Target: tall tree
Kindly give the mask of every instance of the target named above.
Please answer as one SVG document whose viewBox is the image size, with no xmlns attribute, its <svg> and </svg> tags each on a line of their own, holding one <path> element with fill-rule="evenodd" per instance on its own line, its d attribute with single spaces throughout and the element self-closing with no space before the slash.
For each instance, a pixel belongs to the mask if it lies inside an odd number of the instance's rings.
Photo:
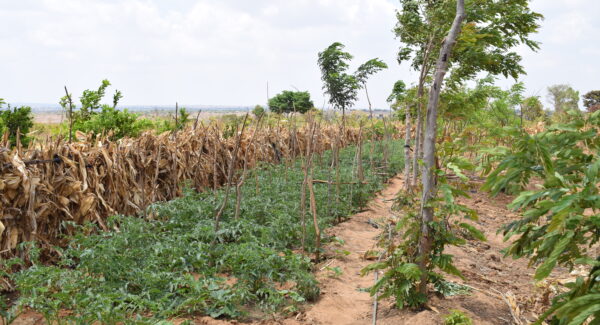
<svg viewBox="0 0 600 325">
<path fill-rule="evenodd" d="M 442 44 L 436 65 L 433 82 L 429 94 L 429 99 L 427 107 L 427 124 L 424 141 L 424 158 L 423 156 L 424 167 L 422 177 L 423 192 L 421 210 L 421 234 L 419 246 L 419 267 L 421 271 L 421 282 L 419 286 L 419 292 L 425 295 L 427 287 L 429 271 L 427 265 L 432 246 L 433 238 L 431 234 L 430 224 L 433 220 L 434 213 L 433 206 L 429 204 L 435 198 L 436 194 L 435 173 L 436 169 L 435 162 L 436 161 L 435 152 L 437 129 L 438 103 L 442 86 L 452 52 L 462 28 L 462 23 L 465 18 L 465 7 L 464 0 L 457 0 L 456 7 L 456 14 L 454 20 L 450 29 Z"/>
<path fill-rule="evenodd" d="M 570 85 L 564 84 L 559 84 L 557 85 L 553 85 L 547 88 L 548 93 L 547 98 L 550 103 L 554 109 L 554 113 L 562 113 L 571 110 L 579 110 L 578 104 L 579 100 L 579 92 L 574 90 Z"/>
<path fill-rule="evenodd" d="M 447 82 L 451 87 L 476 76 L 479 71 L 486 71 L 494 75 L 500 74 L 516 78 L 525 71 L 520 63 L 521 57 L 512 49 L 518 45 L 523 44 L 533 50 L 537 50 L 540 44 L 528 38 L 530 34 L 537 31 L 542 15 L 529 9 L 528 0 L 496 1 L 468 0 L 465 4 L 466 9 L 465 24 L 457 40 L 457 44 L 449 67 L 451 74 Z M 418 90 L 417 130 L 415 152 L 413 167 L 417 167 L 417 160 L 420 156 L 422 121 L 422 108 L 426 102 L 424 96 L 424 85 L 429 79 L 435 60 L 433 53 L 439 52 L 443 40 L 455 17 L 454 1 L 432 0 L 401 0 L 401 9 L 397 14 L 398 21 L 394 31 L 402 46 L 398 54 L 399 64 L 411 59 L 411 67 L 419 72 Z M 412 178 L 416 183 L 416 174 Z"/>
<path fill-rule="evenodd" d="M 356 71 L 355 76 L 360 86 L 365 89 L 366 96 L 368 101 L 370 117 L 371 119 L 373 118 L 372 107 L 367 87 L 367 81 L 370 76 L 380 71 L 388 68 L 387 64 L 377 58 L 368 61 L 361 65 Z"/>
<path fill-rule="evenodd" d="M 322 79 L 324 83 L 323 88 L 328 95 L 330 104 L 336 108 L 342 110 L 342 122 L 345 126 L 345 111 L 357 100 L 357 92 L 359 88 L 359 84 L 357 78 L 353 75 L 347 73 L 349 66 L 348 62 L 354 57 L 349 53 L 343 51 L 344 45 L 338 42 L 335 42 L 318 54 L 318 62 L 322 75 Z"/>
</svg>

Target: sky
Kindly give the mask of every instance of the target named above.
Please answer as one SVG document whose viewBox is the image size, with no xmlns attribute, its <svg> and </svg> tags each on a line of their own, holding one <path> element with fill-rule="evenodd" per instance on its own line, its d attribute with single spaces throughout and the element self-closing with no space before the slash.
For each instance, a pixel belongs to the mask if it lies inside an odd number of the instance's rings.
<svg viewBox="0 0 600 325">
<path fill-rule="evenodd" d="M 283 90 L 309 90 L 316 106 L 323 107 L 324 99 L 316 54 L 335 41 L 342 42 L 355 57 L 351 64 L 352 71 L 365 60 L 377 57 L 389 64 L 390 68 L 372 77 L 367 84 L 374 107 L 387 108 L 386 99 L 395 81 L 401 79 L 411 85 L 418 77 L 407 65 L 399 66 L 395 60 L 400 44 L 391 31 L 396 23 L 395 12 L 400 6 L 397 0 L 110 0 L 0 0 L 0 97 L 11 103 L 56 103 L 64 93 L 64 85 L 77 97 L 86 89 L 97 88 L 102 79 L 109 79 L 113 85 L 108 92 L 118 89 L 124 93 L 122 105 L 173 105 L 176 101 L 183 105 L 232 105 L 251 106 L 267 102 L 267 92 L 271 96 Z M 545 16 L 540 33 L 532 37 L 542 43 L 541 51 L 534 53 L 525 48 L 518 48 L 528 75 L 521 78 L 527 86 L 526 95 L 539 95 L 545 98 L 547 85 L 566 83 L 583 93 L 600 87 L 600 20 L 596 18 L 600 10 L 600 0 L 532 0 L 531 7 Z M 368 106 L 362 91 L 356 106 L 361 109 Z M 500 85 L 509 86 L 515 80 L 501 80 Z"/>
</svg>

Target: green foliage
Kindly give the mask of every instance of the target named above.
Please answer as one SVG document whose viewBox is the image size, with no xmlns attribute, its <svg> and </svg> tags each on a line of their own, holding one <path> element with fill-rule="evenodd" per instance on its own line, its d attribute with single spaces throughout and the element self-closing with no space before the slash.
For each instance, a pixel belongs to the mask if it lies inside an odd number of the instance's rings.
<svg viewBox="0 0 600 325">
<path fill-rule="evenodd" d="M 9 104 L 6 109 L 0 110 L 0 135 L 5 133 L 3 132 L 8 132 L 11 146 L 16 146 L 18 134 L 20 142 L 23 146 L 27 146 L 31 140 L 27 135 L 33 126 L 33 116 L 31 112 L 31 108 L 27 106 L 24 106 L 16 108 L 11 108 Z M 5 102 L 0 98 L 0 109 Z"/>
<path fill-rule="evenodd" d="M 584 107 L 589 110 L 588 111 L 592 112 L 591 107 L 596 107 L 600 105 L 600 90 L 595 90 L 589 92 L 582 96 Z"/>
<path fill-rule="evenodd" d="M 320 68 L 324 84 L 323 88 L 329 96 L 329 101 L 334 107 L 343 111 L 351 107 L 357 98 L 357 92 L 359 88 L 359 82 L 355 76 L 347 73 L 349 67 L 348 62 L 354 57 L 349 53 L 343 51 L 344 45 L 337 41 L 318 54 L 318 64 Z"/>
<path fill-rule="evenodd" d="M 264 107 L 260 105 L 256 105 L 252 111 L 252 114 L 257 118 L 259 118 L 265 114 L 265 112 L 266 112 Z"/>
<path fill-rule="evenodd" d="M 384 275 L 370 290 L 371 295 L 381 291 L 380 299 L 394 296 L 397 308 L 409 307 L 414 308 L 422 306 L 427 300 L 427 296 L 418 290 L 423 276 L 418 264 L 422 258 L 417 250 L 421 237 L 421 222 L 419 216 L 421 202 L 414 197 L 401 194 L 393 208 L 403 211 L 404 215 L 396 225 L 396 232 L 400 233 L 401 242 L 397 243 L 382 241 L 381 245 L 387 248 L 387 256 L 384 260 L 370 265 L 362 270 L 363 274 L 376 270 L 384 270 Z M 485 240 L 484 234 L 465 220 L 477 220 L 477 212 L 456 202 L 456 196 L 468 197 L 467 193 L 448 182 L 443 171 L 438 170 L 440 196 L 431 202 L 435 207 L 434 219 L 429 225 L 432 233 L 428 234 L 434 239 L 431 252 L 427 259 L 425 280 L 433 285 L 434 289 L 444 295 L 456 294 L 456 287 L 448 283 L 441 272 L 461 277 L 461 273 L 453 264 L 452 260 L 453 256 L 444 252 L 445 247 L 449 245 L 461 246 L 466 242 L 465 238 L 480 240 Z M 455 172 L 466 166 L 455 161 L 447 163 Z M 465 221 L 461 221 L 458 216 L 464 217 Z"/>
<path fill-rule="evenodd" d="M 544 116 L 545 114 L 542 103 L 539 96 L 531 96 L 524 99 L 521 105 L 522 112 L 525 119 L 531 121 L 536 120 Z"/>
<path fill-rule="evenodd" d="M 449 314 L 444 318 L 444 324 L 447 325 L 472 325 L 473 323 L 470 317 L 469 317 L 463 312 L 459 310 L 451 310 Z"/>
<path fill-rule="evenodd" d="M 485 71 L 494 75 L 510 76 L 516 78 L 525 71 L 520 63 L 521 57 L 511 49 L 522 44 L 536 51 L 540 44 L 530 39 L 530 35 L 537 32 L 542 15 L 531 11 L 527 0 L 497 2 L 489 1 L 472 0 L 465 2 L 466 12 L 466 19 L 450 62 L 451 74 L 447 83 L 452 84 L 473 78 L 480 72 Z M 402 62 L 412 58 L 411 66 L 417 71 L 424 65 L 430 68 L 424 69 L 430 72 L 447 31 L 450 27 L 455 15 L 455 1 L 400 0 L 402 9 L 398 11 L 395 32 L 403 46 L 398 55 L 398 61 Z"/>
<path fill-rule="evenodd" d="M 139 135 L 143 131 L 152 127 L 155 124 L 148 120 L 140 118 L 138 114 L 132 113 L 127 110 L 119 110 L 116 108 L 120 100 L 123 96 L 119 90 L 116 90 L 112 101 L 112 106 L 100 104 L 105 95 L 107 87 L 111 85 L 108 80 L 103 80 L 101 84 L 97 90 L 84 90 L 80 98 L 81 106 L 78 110 L 73 104 L 73 111 L 71 116 L 69 99 L 71 95 L 65 95 L 60 100 L 60 104 L 67 114 L 68 118 L 73 120 L 73 132 L 77 131 L 81 131 L 85 133 L 91 133 L 95 136 L 102 134 L 109 135 L 111 139 L 119 139 L 125 137 L 134 137 Z M 189 115 L 183 108 L 180 112 L 180 123 L 175 128 L 182 126 L 189 120 Z M 160 124 L 158 129 L 161 129 Z"/>
<path fill-rule="evenodd" d="M 571 86 L 564 84 L 560 84 L 558 85 L 554 85 L 547 88 L 547 96 L 548 100 L 551 104 L 554 110 L 555 114 L 559 114 L 564 113 L 571 110 L 579 110 L 578 104 L 579 98 L 579 92 L 574 90 Z"/>
<path fill-rule="evenodd" d="M 225 194 L 225 190 L 197 192 L 188 189 L 181 198 L 151 206 L 148 211 L 150 218 L 115 216 L 108 221 L 109 231 L 101 232 L 93 225 L 82 226 L 67 248 L 61 251 L 61 258 L 57 266 L 47 266 L 37 263 L 12 277 L 22 295 L 12 310 L 28 307 L 45 315 L 47 322 L 99 323 L 106 324 L 133 323 L 154 324 L 173 317 L 205 314 L 214 317 L 243 318 L 248 309 L 270 313 L 294 311 L 300 303 L 318 298 L 319 291 L 308 256 L 294 253 L 301 245 L 302 231 L 299 202 L 300 184 L 304 178 L 300 159 L 292 163 L 293 169 L 286 165 L 263 165 L 249 172 L 248 178 L 242 189 L 241 218 L 235 219 L 235 200 L 230 200 L 222 216 L 220 230 L 215 233 L 213 218 Z M 320 227 L 324 228 L 360 209 L 373 194 L 382 188 L 379 174 L 383 167 L 376 164 L 372 170 L 368 160 L 369 144 L 364 149 L 365 183 L 340 187 L 339 196 L 325 185 L 314 185 Z M 350 147 L 340 151 L 340 182 L 350 183 L 353 179 L 356 148 Z M 326 152 L 321 159 L 315 158 L 314 178 L 327 179 L 330 174 L 331 153 Z M 398 171 L 401 165 L 401 143 L 393 142 L 390 173 Z M 306 250 L 310 253 L 315 251 L 313 226 L 307 228 Z M 376 161 L 382 161 L 382 143 L 374 143 Z"/>
<path fill-rule="evenodd" d="M 600 111 L 585 117 L 577 115 L 569 123 L 552 125 L 547 131 L 535 135 L 521 134 L 514 152 L 507 152 L 497 169 L 487 178 L 486 187 L 494 193 L 514 182 L 522 183 L 534 174 L 544 181 L 537 189 L 521 192 L 509 207 L 523 212 L 523 218 L 507 225 L 503 228 L 506 239 L 518 236 L 505 253 L 514 257 L 528 257 L 532 264 L 536 265 L 535 279 L 539 281 L 549 276 L 553 269 L 559 265 L 571 268 L 577 265 L 588 266 L 592 268 L 588 277 L 578 277 L 577 281 L 569 285 L 570 291 L 556 297 L 550 310 L 540 319 L 539 323 L 549 316 L 553 317 L 552 324 L 581 324 L 587 319 L 600 319 L 600 304 L 597 298 L 600 288 L 597 256 L 588 248 L 600 241 L 600 192 L 597 184 L 600 180 L 600 138 L 597 133 L 600 126 Z"/>
<path fill-rule="evenodd" d="M 99 90 L 84 90 L 82 96 L 80 97 L 81 107 L 78 113 L 79 116 L 74 119 L 85 120 L 90 118 L 93 113 L 101 108 L 101 101 L 105 94 L 106 88 L 111 85 L 108 80 L 104 79 L 98 89 Z M 118 98 L 123 96 L 116 96 L 121 93 L 118 91 L 114 98 L 118 102 Z M 116 107 L 116 103 L 114 103 L 113 107 Z"/>
<path fill-rule="evenodd" d="M 286 90 L 277 95 L 269 100 L 269 108 L 272 112 L 279 113 L 288 113 L 293 112 L 306 113 L 315 106 L 310 98 L 310 95 L 308 91 L 300 92 L 302 91 L 288 91 Z"/>
<path fill-rule="evenodd" d="M 74 122 L 73 129 L 81 131 L 85 133 L 91 133 L 95 135 L 99 135 L 102 134 L 107 135 L 112 139 L 119 139 L 125 137 L 136 137 L 143 131 L 152 127 L 152 122 L 146 119 L 140 119 L 138 114 L 129 112 L 127 109 L 119 110 L 113 107 L 107 105 L 103 105 L 100 112 L 96 113 L 90 115 L 89 119 L 85 120 L 77 120 Z"/>
<path fill-rule="evenodd" d="M 406 84 L 401 80 L 397 80 L 394 84 L 391 94 L 388 96 L 387 101 L 389 103 L 400 102 L 404 100 L 406 98 L 407 94 Z"/>
<path fill-rule="evenodd" d="M 359 66 L 359 67 L 355 73 L 355 77 L 358 83 L 365 87 L 367 81 L 370 76 L 376 73 L 388 68 L 387 64 L 377 58 L 368 61 Z"/>
</svg>

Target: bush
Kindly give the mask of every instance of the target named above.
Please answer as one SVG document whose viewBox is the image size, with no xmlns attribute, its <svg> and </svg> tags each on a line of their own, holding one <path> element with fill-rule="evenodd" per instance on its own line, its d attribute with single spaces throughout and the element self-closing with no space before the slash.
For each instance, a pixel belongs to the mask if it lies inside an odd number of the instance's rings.
<svg viewBox="0 0 600 325">
<path fill-rule="evenodd" d="M 11 109 L 10 104 L 7 109 L 0 111 L 0 133 L 9 132 L 9 139 L 11 146 L 15 146 L 17 141 L 17 133 L 20 133 L 20 141 L 23 146 L 27 146 L 29 144 L 30 138 L 26 135 L 33 126 L 33 116 L 31 112 L 31 108 L 27 106 L 20 107 Z M 0 101 L 0 109 L 4 103 L 4 102 L 1 98 Z"/>
<path fill-rule="evenodd" d="M 150 120 L 144 119 L 140 119 L 138 114 L 132 113 L 126 109 L 121 111 L 116 108 L 119 101 L 123 96 L 118 89 L 113 96 L 113 105 L 101 105 L 100 103 L 104 96 L 107 88 L 111 83 L 107 80 L 103 80 L 98 90 L 85 90 L 80 98 L 81 107 L 78 111 L 73 104 L 73 113 L 70 112 L 70 105 L 71 95 L 61 97 L 60 104 L 67 113 L 68 117 L 73 120 L 73 131 L 81 131 L 87 133 L 91 133 L 95 136 L 101 134 L 108 134 L 112 140 L 126 137 L 133 137 L 137 136 L 144 130 L 151 128 L 153 124 Z M 189 115 L 183 108 L 180 112 L 181 125 L 188 122 Z M 179 124 L 173 127 L 179 127 Z"/>
<path fill-rule="evenodd" d="M 272 112 L 279 113 L 284 113 L 295 112 L 304 113 L 314 107 L 314 105 L 310 98 L 310 94 L 306 91 L 304 92 L 296 91 L 284 91 L 269 100 L 269 108 Z"/>
<path fill-rule="evenodd" d="M 265 112 L 265 111 L 264 107 L 260 105 L 256 105 L 254 109 L 252 110 L 252 114 L 256 117 L 258 118 L 262 116 Z"/>
<path fill-rule="evenodd" d="M 130 112 L 126 109 L 122 111 L 104 104 L 100 113 L 91 114 L 89 120 L 83 120 L 75 121 L 74 130 L 78 130 L 87 133 L 93 133 L 94 135 L 105 134 L 109 135 L 111 139 L 119 139 L 125 137 L 136 137 L 143 131 L 152 127 L 152 122 L 146 119 L 140 119 L 138 114 Z"/>
</svg>

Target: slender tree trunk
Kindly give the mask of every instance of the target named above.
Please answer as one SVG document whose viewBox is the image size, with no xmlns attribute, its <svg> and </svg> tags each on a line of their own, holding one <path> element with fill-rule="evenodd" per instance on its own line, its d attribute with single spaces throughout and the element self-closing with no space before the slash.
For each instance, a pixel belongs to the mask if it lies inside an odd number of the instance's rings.
<svg viewBox="0 0 600 325">
<path fill-rule="evenodd" d="M 422 158 L 423 144 L 423 101 L 425 80 L 431 68 L 429 61 L 429 57 L 433 47 L 433 36 L 431 36 L 424 50 L 424 58 L 420 73 L 417 95 L 417 125 L 415 133 L 415 143 L 413 155 L 413 167 L 412 184 L 416 186 L 418 179 L 419 171 L 418 160 Z"/>
<path fill-rule="evenodd" d="M 405 190 L 410 190 L 411 186 L 411 165 L 410 152 L 411 130 L 411 118 L 410 107 L 406 104 L 405 125 L 405 140 L 404 138 L 405 143 L 404 147 L 405 165 L 405 173 L 404 177 L 405 185 Z"/>
<path fill-rule="evenodd" d="M 436 161 L 435 150 L 437 127 L 437 112 L 439 97 L 445 74 L 446 74 L 452 50 L 461 31 L 462 23 L 465 17 L 464 0 L 457 0 L 457 8 L 456 15 L 451 28 L 443 42 L 437 62 L 432 86 L 429 95 L 429 100 L 427 108 L 427 119 L 426 132 L 424 140 L 424 163 L 422 175 L 423 193 L 421 209 L 421 236 L 419 246 L 419 266 L 422 272 L 419 292 L 426 294 L 428 276 L 427 272 L 433 239 L 431 232 L 430 224 L 433 220 L 434 212 L 433 208 L 429 203 L 436 196 L 435 161 Z"/>
<path fill-rule="evenodd" d="M 364 87 L 365 91 L 368 102 L 370 118 L 372 121 L 373 117 L 372 106 L 369 95 L 366 83 L 365 82 Z"/>
</svg>

